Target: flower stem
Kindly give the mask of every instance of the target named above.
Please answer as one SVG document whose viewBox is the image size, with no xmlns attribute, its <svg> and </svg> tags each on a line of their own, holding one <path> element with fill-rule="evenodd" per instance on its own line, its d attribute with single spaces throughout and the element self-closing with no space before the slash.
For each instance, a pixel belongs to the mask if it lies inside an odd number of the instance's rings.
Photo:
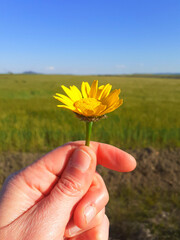
<svg viewBox="0 0 180 240">
<path fill-rule="evenodd" d="M 92 121 L 90 122 L 86 122 L 86 141 L 85 145 L 88 146 L 90 145 L 90 140 L 92 128 L 93 122 Z"/>
</svg>

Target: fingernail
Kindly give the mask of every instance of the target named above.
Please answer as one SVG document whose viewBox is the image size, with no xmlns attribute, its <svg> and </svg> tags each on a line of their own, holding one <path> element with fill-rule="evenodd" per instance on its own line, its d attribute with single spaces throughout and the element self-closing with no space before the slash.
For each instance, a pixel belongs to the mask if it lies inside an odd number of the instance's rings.
<svg viewBox="0 0 180 240">
<path fill-rule="evenodd" d="M 84 215 L 86 223 L 87 225 L 90 221 L 91 223 L 91 220 L 95 217 L 96 213 L 96 208 L 93 206 L 89 206 L 87 207 L 86 207 L 84 211 Z"/>
<path fill-rule="evenodd" d="M 74 226 L 70 228 L 68 232 L 69 232 L 69 236 L 71 237 L 75 235 L 77 235 L 75 234 L 79 232 L 83 230 L 81 229 L 75 225 Z"/>
<path fill-rule="evenodd" d="M 135 159 L 132 155 L 129 154 L 131 162 L 132 163 L 134 163 L 130 165 L 132 165 L 132 169 L 133 171 L 136 167 L 137 163 Z"/>
<path fill-rule="evenodd" d="M 75 168 L 79 170 L 83 173 L 87 171 L 90 165 L 91 161 L 91 156 L 85 151 L 81 149 L 76 149 L 74 152 L 72 157 L 69 163 L 69 166 Z"/>
</svg>

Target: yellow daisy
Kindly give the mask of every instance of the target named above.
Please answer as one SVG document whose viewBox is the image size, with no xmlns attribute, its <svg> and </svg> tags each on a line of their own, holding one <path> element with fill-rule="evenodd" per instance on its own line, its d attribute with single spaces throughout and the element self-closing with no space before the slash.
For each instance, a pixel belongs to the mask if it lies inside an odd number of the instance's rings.
<svg viewBox="0 0 180 240">
<path fill-rule="evenodd" d="M 68 88 L 63 85 L 61 86 L 64 91 L 67 95 L 66 97 L 65 95 L 58 93 L 56 93 L 55 99 L 59 100 L 60 102 L 64 104 L 65 105 L 57 105 L 57 107 L 59 107 L 69 109 L 74 112 L 85 121 L 93 121 L 94 117 L 96 119 L 102 118 L 101 117 L 108 113 L 113 111 L 123 104 L 123 99 L 119 99 L 120 89 L 117 89 L 111 92 L 110 92 L 112 87 L 110 84 L 102 85 L 98 87 L 98 80 L 94 80 L 91 86 L 91 88 L 88 82 L 82 82 L 81 88 L 81 92 L 76 86 L 70 86 L 70 88 Z"/>
</svg>

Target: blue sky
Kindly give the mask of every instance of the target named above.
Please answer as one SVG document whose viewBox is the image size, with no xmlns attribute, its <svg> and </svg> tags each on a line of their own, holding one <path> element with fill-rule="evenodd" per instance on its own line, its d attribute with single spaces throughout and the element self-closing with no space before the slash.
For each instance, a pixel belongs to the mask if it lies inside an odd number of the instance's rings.
<svg viewBox="0 0 180 240">
<path fill-rule="evenodd" d="M 118 74 L 170 72 L 180 72 L 180 0 L 0 0 L 0 73 L 5 73 L 9 71 L 16 73 L 32 70 L 37 72 L 54 74 L 58 73 L 63 74 Z"/>
</svg>

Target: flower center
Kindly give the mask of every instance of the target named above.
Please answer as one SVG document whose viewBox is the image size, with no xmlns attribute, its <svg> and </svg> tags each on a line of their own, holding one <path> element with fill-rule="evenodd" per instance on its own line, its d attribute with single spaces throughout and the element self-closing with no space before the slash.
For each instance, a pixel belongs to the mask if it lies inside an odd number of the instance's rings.
<svg viewBox="0 0 180 240">
<path fill-rule="evenodd" d="M 75 102 L 74 105 L 75 107 L 80 109 L 83 110 L 87 110 L 92 111 L 97 107 L 102 104 L 101 103 L 101 102 L 94 98 L 85 98 L 81 99 Z"/>
<path fill-rule="evenodd" d="M 93 113 L 96 108 L 102 104 L 101 102 L 94 98 L 83 98 L 79 100 L 74 103 L 74 105 L 77 109 L 78 108 L 82 110 L 82 112 L 86 112 Z"/>
</svg>

